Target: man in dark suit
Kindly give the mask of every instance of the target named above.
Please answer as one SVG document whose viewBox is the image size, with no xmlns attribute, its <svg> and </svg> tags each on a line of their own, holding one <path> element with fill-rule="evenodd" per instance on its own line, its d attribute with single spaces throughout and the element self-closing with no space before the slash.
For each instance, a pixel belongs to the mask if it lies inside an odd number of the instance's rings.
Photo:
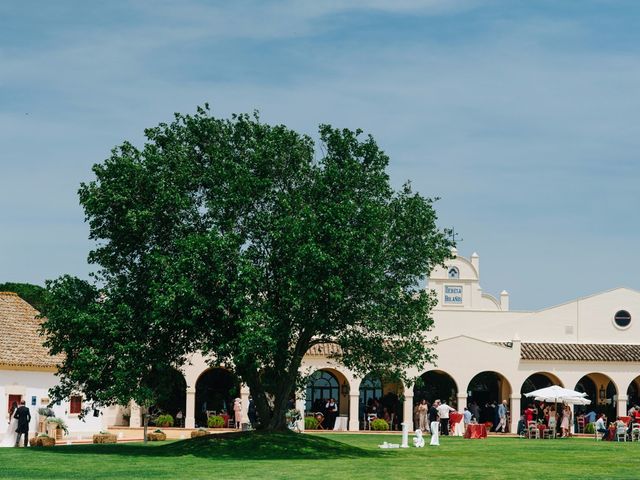
<svg viewBox="0 0 640 480">
<path fill-rule="evenodd" d="M 17 435 L 16 438 L 15 447 L 19 447 L 20 439 L 23 434 L 24 436 L 24 447 L 27 447 L 28 439 L 28 435 L 29 425 L 31 418 L 30 412 L 26 405 L 24 400 L 20 401 L 20 406 L 15 413 L 14 418 L 18 420 L 18 425 L 16 431 Z"/>
</svg>

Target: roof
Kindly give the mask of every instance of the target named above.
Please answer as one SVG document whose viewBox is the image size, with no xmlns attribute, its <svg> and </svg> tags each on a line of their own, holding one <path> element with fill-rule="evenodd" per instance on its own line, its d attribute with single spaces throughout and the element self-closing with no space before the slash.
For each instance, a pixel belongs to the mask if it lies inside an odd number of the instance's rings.
<svg viewBox="0 0 640 480">
<path fill-rule="evenodd" d="M 565 343 L 521 343 L 521 360 L 549 360 L 599 362 L 640 362 L 640 345 L 636 344 L 587 344 Z"/>
<path fill-rule="evenodd" d="M 316 344 L 310 347 L 306 354 L 312 356 L 328 356 L 333 355 L 340 354 L 342 350 L 338 344 L 332 343 L 322 343 L 320 344 Z"/>
<path fill-rule="evenodd" d="M 41 321 L 37 316 L 39 312 L 13 292 L 0 292 L 0 365 L 19 367 L 55 368 L 57 363 L 62 360 L 59 356 L 54 357 L 50 356 L 47 349 L 42 345 L 43 339 L 39 333 Z"/>
</svg>

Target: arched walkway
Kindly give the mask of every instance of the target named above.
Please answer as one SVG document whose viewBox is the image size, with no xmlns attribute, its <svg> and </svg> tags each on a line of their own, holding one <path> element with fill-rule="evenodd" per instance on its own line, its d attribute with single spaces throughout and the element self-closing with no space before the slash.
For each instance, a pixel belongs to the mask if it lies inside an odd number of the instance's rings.
<svg viewBox="0 0 640 480">
<path fill-rule="evenodd" d="M 627 388 L 627 397 L 628 395 L 627 407 L 628 409 L 634 406 L 640 405 L 640 376 L 633 379 Z"/>
<path fill-rule="evenodd" d="M 151 415 L 164 414 L 170 414 L 175 420 L 177 412 L 181 411 L 184 417 L 186 410 L 186 390 L 187 386 L 186 381 L 182 373 L 175 369 L 171 368 L 156 379 L 158 385 L 162 385 L 162 389 L 159 392 L 158 399 L 156 405 L 150 409 Z M 176 420 L 175 426 L 183 426 L 178 424 Z"/>
<path fill-rule="evenodd" d="M 510 412 L 512 411 L 510 404 L 512 389 L 507 379 L 500 373 L 493 371 L 484 371 L 475 375 L 469 383 L 467 390 L 469 406 L 470 410 L 475 409 L 476 404 L 479 409 L 479 422 L 492 422 L 495 426 L 498 422 L 498 416 L 497 407 L 502 400 L 507 400 Z M 521 413 L 518 410 L 517 415 Z"/>
<path fill-rule="evenodd" d="M 452 407 L 457 408 L 457 395 L 458 389 L 455 381 L 452 376 L 445 372 L 440 370 L 431 370 L 421 375 L 420 380 L 414 388 L 414 404 L 420 403 L 424 398 L 431 405 L 437 398 L 448 403 Z"/>
<path fill-rule="evenodd" d="M 365 428 L 367 416 L 374 414 L 380 418 L 385 418 L 390 424 L 392 429 L 398 429 L 403 420 L 403 410 L 402 403 L 400 399 L 403 391 L 403 387 L 401 383 L 374 373 L 369 373 L 362 379 L 359 389 L 359 402 L 358 415 L 361 430 Z"/>
<path fill-rule="evenodd" d="M 520 389 L 521 399 L 521 404 L 523 409 L 528 405 L 534 403 L 533 399 L 525 396 L 524 394 L 554 385 L 564 387 L 564 385 L 557 376 L 547 372 L 536 372 L 525 379 Z"/>
<path fill-rule="evenodd" d="M 576 414 L 581 414 L 593 410 L 597 413 L 605 413 L 609 421 L 615 420 L 616 416 L 616 412 L 617 388 L 613 381 L 605 374 L 595 372 L 583 376 L 577 383 L 574 388 L 575 390 L 586 393 L 588 398 L 592 403 L 591 405 L 575 407 Z"/>
<path fill-rule="evenodd" d="M 350 401 L 350 385 L 345 375 L 337 370 L 328 368 L 317 370 L 311 374 L 308 379 L 305 395 L 305 413 L 322 412 L 327 419 L 327 410 L 326 406 L 329 399 L 334 399 L 338 409 L 337 415 L 349 415 Z M 329 418 L 325 427 L 333 428 L 333 419 Z"/>
<path fill-rule="evenodd" d="M 233 400 L 240 396 L 240 386 L 237 378 L 229 371 L 223 368 L 209 368 L 199 376 L 196 383 L 195 402 L 195 418 L 196 426 L 206 426 L 207 420 L 207 412 L 233 412 Z"/>
</svg>

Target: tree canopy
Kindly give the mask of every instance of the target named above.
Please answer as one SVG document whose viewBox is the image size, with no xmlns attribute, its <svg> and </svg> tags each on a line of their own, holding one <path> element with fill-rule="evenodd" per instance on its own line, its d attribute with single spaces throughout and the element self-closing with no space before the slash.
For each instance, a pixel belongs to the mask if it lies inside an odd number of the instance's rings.
<svg viewBox="0 0 640 480">
<path fill-rule="evenodd" d="M 52 394 L 59 397 L 78 390 L 102 404 L 152 401 L 155 394 L 153 378 L 185 362 L 191 353 L 200 351 L 214 363 L 228 365 L 250 389 L 264 428 L 282 429 L 287 402 L 295 388 L 303 385 L 299 367 L 306 351 L 316 343 L 334 342 L 340 346 L 340 361 L 357 372 L 386 371 L 403 379 L 407 367 L 432 361 L 432 351 L 425 335 L 432 324 L 430 313 L 436 298 L 420 286 L 427 273 L 450 256 L 451 241 L 437 227 L 433 200 L 413 192 L 408 183 L 395 192 L 386 171 L 389 159 L 372 138 L 360 132 L 320 125 L 318 143 L 286 127 L 262 123 L 256 114 L 215 118 L 205 106 L 192 115 L 176 114 L 174 122 L 145 130 L 147 141 L 141 149 L 127 142 L 113 149 L 110 157 L 92 168 L 96 179 L 80 186 L 79 195 L 95 246 L 88 259 L 99 268 L 93 283 L 67 276 L 48 282 L 44 329 L 51 352 L 65 354 L 60 370 L 61 383 Z"/>
</svg>

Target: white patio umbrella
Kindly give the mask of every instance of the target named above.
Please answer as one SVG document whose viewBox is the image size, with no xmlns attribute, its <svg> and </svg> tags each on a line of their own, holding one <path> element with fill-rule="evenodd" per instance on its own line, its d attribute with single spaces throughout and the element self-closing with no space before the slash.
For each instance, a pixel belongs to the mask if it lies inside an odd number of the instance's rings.
<svg viewBox="0 0 640 480">
<path fill-rule="evenodd" d="M 531 397 L 538 401 L 551 402 L 555 404 L 562 402 L 563 403 L 577 405 L 587 405 L 592 404 L 590 400 L 586 398 L 586 393 L 568 389 L 555 385 L 527 393 L 524 396 Z"/>
<path fill-rule="evenodd" d="M 564 388 L 553 384 L 552 386 L 533 391 L 525 394 L 526 397 L 534 397 L 535 400 L 539 401 L 552 402 L 557 403 L 561 402 L 586 405 L 591 402 L 586 398 L 586 393 L 576 391 Z"/>
</svg>

